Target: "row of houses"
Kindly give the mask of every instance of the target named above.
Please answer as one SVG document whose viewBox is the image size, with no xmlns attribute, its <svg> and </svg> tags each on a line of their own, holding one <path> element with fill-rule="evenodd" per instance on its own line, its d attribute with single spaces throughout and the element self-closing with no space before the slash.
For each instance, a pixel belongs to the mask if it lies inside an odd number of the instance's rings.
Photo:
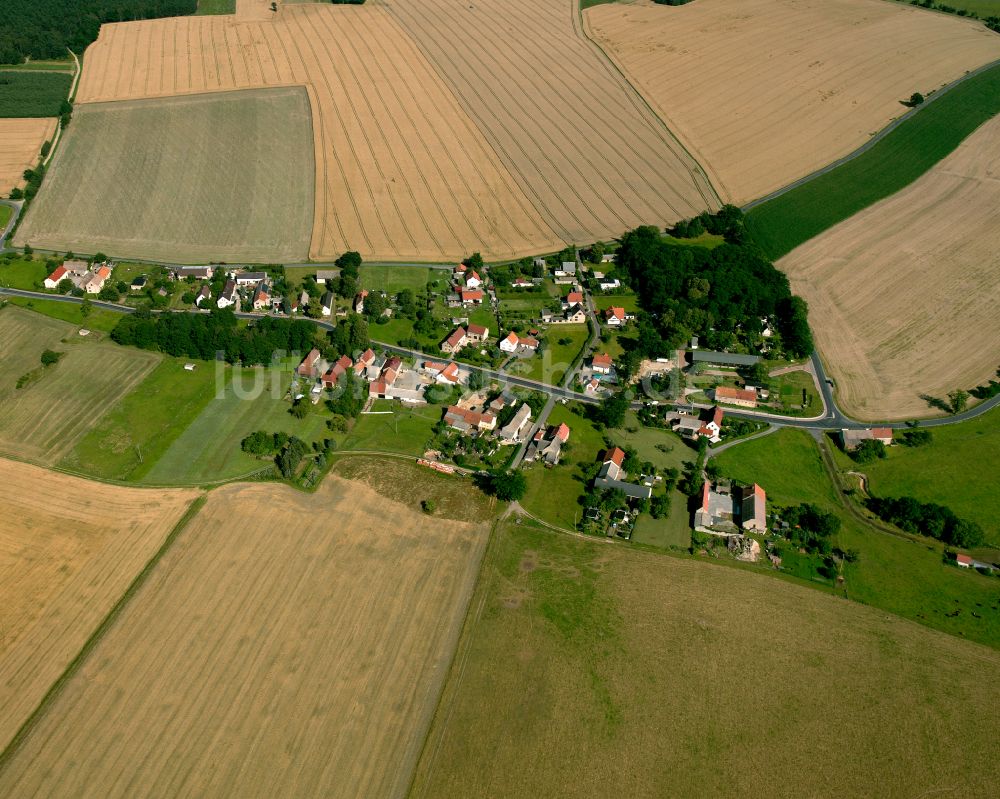
<svg viewBox="0 0 1000 799">
<path fill-rule="evenodd" d="M 90 265 L 85 261 L 73 259 L 68 259 L 54 269 L 43 281 L 44 287 L 51 290 L 57 289 L 62 281 L 68 280 L 77 288 L 89 294 L 98 294 L 112 274 L 114 266 L 106 262 Z"/>
<path fill-rule="evenodd" d="M 368 399 L 384 399 L 395 400 L 408 404 L 420 404 L 425 401 L 424 392 L 428 387 L 437 383 L 456 384 L 464 377 L 456 364 L 439 364 L 426 361 L 419 370 L 408 369 L 400 357 L 394 356 L 386 357 L 377 355 L 370 347 L 356 359 L 343 355 L 332 363 L 325 360 L 318 349 L 314 348 L 303 358 L 296 371 L 298 377 L 312 383 L 311 394 L 316 402 L 323 390 L 333 390 L 349 371 L 356 377 L 368 383 Z"/>
</svg>

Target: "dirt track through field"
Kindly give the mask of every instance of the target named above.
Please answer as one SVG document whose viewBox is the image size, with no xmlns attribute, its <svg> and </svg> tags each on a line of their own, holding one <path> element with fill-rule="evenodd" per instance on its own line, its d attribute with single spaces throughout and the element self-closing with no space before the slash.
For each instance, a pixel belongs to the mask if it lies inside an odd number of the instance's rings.
<svg viewBox="0 0 1000 799">
<path fill-rule="evenodd" d="M 0 122 L 0 194 L 7 195 L 11 189 L 24 185 L 23 173 L 26 169 L 33 168 L 41 158 L 40 150 L 45 141 L 50 140 L 55 133 L 57 120 L 53 118 L 2 118 Z"/>
<path fill-rule="evenodd" d="M 568 242 L 581 243 L 614 237 L 639 224 L 664 224 L 717 205 L 715 195 L 697 164 L 689 157 L 631 87 L 576 28 L 577 0 L 482 0 L 473 4 L 434 0 L 394 0 L 386 5 L 450 87 L 552 228 Z"/>
<path fill-rule="evenodd" d="M 0 480 L 4 487 L 3 511 L 0 515 L 0 709 L 0 752 L 4 749 L 141 569 L 154 554 L 198 492 L 189 490 L 151 490 L 123 488 L 94 483 L 0 458 Z"/>
<path fill-rule="evenodd" d="M 175 541 L 108 632 L 0 773 L 0 796 L 97 797 L 169 796 L 308 797 L 391 797 L 404 796 L 459 633 L 486 537 L 485 527 L 426 515 L 380 495 L 362 484 L 329 476 L 314 496 L 279 485 L 234 485 L 218 489 Z"/>
<path fill-rule="evenodd" d="M 764 195 L 822 167 L 862 145 L 873 134 L 907 110 L 900 102 L 915 92 L 927 94 L 974 68 L 1000 58 L 1000 38 L 980 23 L 877 0 L 698 0 L 683 6 L 611 3 L 590 8 L 585 15 L 587 27 L 699 160 L 726 199 L 741 204 Z"/>
<path fill-rule="evenodd" d="M 311 253 L 316 258 L 333 257 L 350 248 L 364 255 L 402 260 L 456 258 L 480 249 L 486 257 L 511 257 L 562 247 L 561 241 L 538 213 L 435 72 L 384 8 L 321 5 L 286 6 L 265 21 L 241 22 L 239 15 L 174 18 L 103 26 L 100 37 L 88 50 L 77 102 L 155 97 L 265 86 L 306 85 L 312 106 L 316 171 L 316 201 Z"/>
<path fill-rule="evenodd" d="M 909 187 L 847 220 L 788 254 L 777 265 L 789 275 L 793 289 L 808 301 L 817 344 L 838 386 L 838 401 L 844 410 L 863 419 L 904 419 L 930 412 L 921 394 L 940 397 L 957 388 L 968 389 L 991 377 L 1000 362 L 1000 187 L 1000 118 L 994 118 L 969 137 L 958 149 Z"/>
</svg>

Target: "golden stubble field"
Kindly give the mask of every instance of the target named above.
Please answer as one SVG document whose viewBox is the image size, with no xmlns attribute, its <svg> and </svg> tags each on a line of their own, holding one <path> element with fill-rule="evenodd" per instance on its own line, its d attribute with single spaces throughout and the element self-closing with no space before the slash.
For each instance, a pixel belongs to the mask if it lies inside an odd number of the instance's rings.
<svg viewBox="0 0 1000 799">
<path fill-rule="evenodd" d="M 206 505 L 179 535 L 109 631 L 0 771 L 0 795 L 97 797 L 166 796 L 292 796 L 363 797 L 405 795 L 457 639 L 488 532 L 485 524 L 428 516 L 361 483 L 330 476 L 312 496 L 276 484 L 231 485 L 212 492 Z"/>
<path fill-rule="evenodd" d="M 666 224 L 718 206 L 717 196 L 702 171 L 630 85 L 579 28 L 578 0 L 479 0 L 465 4 L 448 0 L 393 0 L 384 4 L 431 62 L 551 227 L 566 241 L 580 244 L 617 237 L 639 224 Z"/>
<path fill-rule="evenodd" d="M 929 413 L 923 394 L 940 397 L 957 388 L 969 389 L 994 375 L 1000 355 L 1000 117 L 981 126 L 951 154 L 913 184 L 798 247 L 776 264 L 788 274 L 793 290 L 807 299 L 818 348 L 838 386 L 838 401 L 845 410 L 861 419 L 904 419 Z"/>
<path fill-rule="evenodd" d="M 701 0 L 673 8 L 649 3 L 599 5 L 588 10 L 584 18 L 594 38 L 623 69 L 706 170 L 725 199 L 740 204 L 762 196 L 820 168 L 861 146 L 870 136 L 907 110 L 899 102 L 917 91 L 925 95 L 977 67 L 1000 58 L 1000 38 L 977 22 L 880 0 Z"/>
<path fill-rule="evenodd" d="M 385 8 L 309 4 L 287 6 L 259 21 L 251 8 L 234 16 L 198 16 L 104 25 L 97 41 L 87 50 L 77 103 L 305 84 L 312 108 L 316 172 L 316 196 L 311 255 L 323 259 L 353 248 L 365 255 L 396 259 L 456 258 L 478 250 L 488 257 L 511 257 L 560 248 L 563 243 L 535 209 L 468 115 Z M 277 198 L 265 197 L 260 202 L 275 203 Z"/>
<path fill-rule="evenodd" d="M 26 169 L 35 167 L 40 158 L 40 150 L 44 142 L 52 138 L 55 132 L 57 120 L 53 118 L 0 118 L 0 194 L 6 195 L 14 188 L 24 185 L 23 173 Z"/>
<path fill-rule="evenodd" d="M 99 340 L 101 333 L 92 332 L 85 339 L 78 336 L 79 327 L 13 306 L 0 307 L 0 403 L 0 452 L 46 464 L 56 464 L 73 449 L 79 439 L 120 399 L 139 383 L 162 360 L 160 355 Z M 57 364 L 47 367 L 41 367 L 40 358 L 44 349 L 64 353 Z M 34 377 L 21 388 L 17 388 L 18 379 L 30 373 Z"/>
<path fill-rule="evenodd" d="M 159 549 L 198 492 L 190 490 L 153 490 L 124 488 L 87 481 L 0 458 L 0 481 L 4 488 L 3 510 L 0 514 L 0 734 L 0 752 L 4 749 L 138 574 Z"/>
</svg>

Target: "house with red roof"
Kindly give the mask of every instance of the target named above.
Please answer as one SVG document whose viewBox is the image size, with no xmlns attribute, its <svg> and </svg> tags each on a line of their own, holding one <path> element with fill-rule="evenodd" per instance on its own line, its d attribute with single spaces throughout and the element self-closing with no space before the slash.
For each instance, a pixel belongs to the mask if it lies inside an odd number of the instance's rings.
<svg viewBox="0 0 1000 799">
<path fill-rule="evenodd" d="M 442 342 L 441 347 L 442 352 L 453 354 L 458 353 L 468 342 L 467 332 L 463 327 L 459 326 Z"/>
<path fill-rule="evenodd" d="M 369 294 L 369 290 L 364 289 L 356 293 L 353 304 L 353 310 L 357 313 L 363 313 L 366 299 Z"/>
<path fill-rule="evenodd" d="M 605 353 L 593 355 L 591 362 L 591 369 L 596 374 L 610 375 L 613 369 L 613 359 L 609 354 Z"/>
<path fill-rule="evenodd" d="M 69 271 L 63 265 L 59 265 L 53 272 L 47 276 L 43 282 L 44 288 L 52 289 L 56 289 L 61 281 L 64 279 L 68 279 Z"/>
<path fill-rule="evenodd" d="M 564 309 L 566 309 L 578 304 L 582 305 L 584 301 L 584 294 L 580 291 L 570 291 L 565 297 L 562 304 Z"/>
<path fill-rule="evenodd" d="M 489 329 L 488 327 L 476 324 L 469 324 L 467 328 L 467 336 L 469 343 L 478 343 L 486 340 L 489 335 Z"/>
<path fill-rule="evenodd" d="M 571 429 L 564 423 L 555 426 L 550 426 L 545 430 L 539 429 L 535 434 L 525 456 L 526 460 L 530 461 L 538 459 L 542 459 L 547 466 L 553 466 L 558 464 L 561 454 L 562 445 L 568 441 Z"/>
<path fill-rule="evenodd" d="M 483 285 L 483 281 L 479 274 L 474 270 L 466 273 L 465 278 L 465 285 L 467 289 L 478 289 Z"/>
<path fill-rule="evenodd" d="M 317 348 L 313 348 L 303 359 L 297 369 L 297 375 L 304 377 L 311 377 L 315 376 L 316 369 L 321 357 L 321 353 Z"/>
<path fill-rule="evenodd" d="M 714 389 L 714 400 L 718 403 L 724 403 L 742 407 L 753 408 L 757 407 L 757 394 L 755 390 L 751 389 L 740 389 L 724 386 L 720 386 Z"/>
<path fill-rule="evenodd" d="M 484 292 L 481 290 L 469 290 L 463 289 L 460 293 L 460 300 L 463 305 L 481 305 L 484 300 Z"/>
<path fill-rule="evenodd" d="M 626 320 L 626 314 L 623 307 L 610 307 L 604 311 L 605 323 L 610 326 L 621 326 L 625 324 Z"/>
<path fill-rule="evenodd" d="M 338 359 L 322 377 L 323 387 L 331 389 L 334 387 L 348 370 L 353 370 L 353 361 L 349 356 L 343 355 Z"/>
</svg>

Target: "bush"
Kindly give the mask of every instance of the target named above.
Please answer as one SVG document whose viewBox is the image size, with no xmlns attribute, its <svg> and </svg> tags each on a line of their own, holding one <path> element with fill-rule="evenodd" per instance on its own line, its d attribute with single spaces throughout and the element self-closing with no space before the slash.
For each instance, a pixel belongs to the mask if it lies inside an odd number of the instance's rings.
<svg viewBox="0 0 1000 799">
<path fill-rule="evenodd" d="M 887 458 L 887 453 L 886 448 L 883 442 L 873 439 L 869 439 L 861 442 L 851 454 L 852 459 L 856 462 L 863 465 L 873 463 L 877 460 Z"/>
<path fill-rule="evenodd" d="M 53 365 L 59 361 L 63 353 L 57 352 L 46 348 L 42 353 L 40 359 L 41 363 L 45 366 Z"/>
</svg>

